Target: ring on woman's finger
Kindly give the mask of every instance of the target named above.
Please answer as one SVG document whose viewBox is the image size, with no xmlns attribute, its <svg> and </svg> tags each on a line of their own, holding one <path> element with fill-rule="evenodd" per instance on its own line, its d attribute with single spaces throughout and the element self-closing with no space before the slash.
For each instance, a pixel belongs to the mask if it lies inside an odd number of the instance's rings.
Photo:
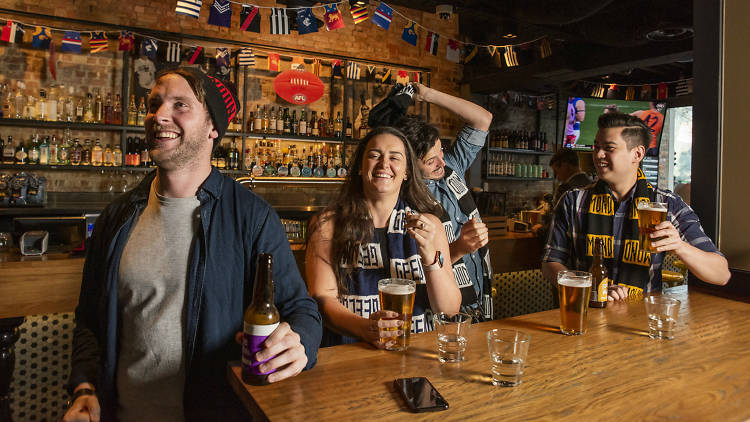
<svg viewBox="0 0 750 422">
<path fill-rule="evenodd" d="M 422 222 L 420 222 L 420 229 L 424 229 L 424 223 Z"/>
</svg>

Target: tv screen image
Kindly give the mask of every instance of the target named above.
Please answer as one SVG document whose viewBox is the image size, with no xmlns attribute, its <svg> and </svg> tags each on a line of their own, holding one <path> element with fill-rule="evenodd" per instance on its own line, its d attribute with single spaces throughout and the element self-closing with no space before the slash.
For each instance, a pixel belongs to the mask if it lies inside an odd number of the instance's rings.
<svg viewBox="0 0 750 422">
<path fill-rule="evenodd" d="M 646 101 L 630 101 L 600 98 L 570 97 L 567 102 L 567 108 L 565 124 L 563 135 L 563 144 L 565 148 L 588 150 L 592 149 L 597 131 L 597 120 L 600 115 L 610 112 L 619 112 L 633 115 L 642 119 L 652 129 L 652 139 L 647 155 L 655 155 L 658 150 L 659 142 L 664 120 L 664 110 L 665 106 L 664 102 Z"/>
</svg>

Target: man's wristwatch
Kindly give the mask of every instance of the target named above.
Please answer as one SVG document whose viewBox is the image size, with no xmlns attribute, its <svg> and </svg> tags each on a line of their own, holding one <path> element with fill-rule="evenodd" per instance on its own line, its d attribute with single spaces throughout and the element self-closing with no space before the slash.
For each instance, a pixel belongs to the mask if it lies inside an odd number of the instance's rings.
<svg viewBox="0 0 750 422">
<path fill-rule="evenodd" d="M 67 407 L 70 407 L 79 397 L 89 395 L 96 395 L 94 390 L 92 389 L 86 388 L 82 388 L 80 389 L 75 391 L 72 396 L 70 400 L 67 403 Z"/>
<path fill-rule="evenodd" d="M 437 252 L 436 250 L 435 258 L 434 262 L 430 265 L 423 266 L 425 272 L 428 272 L 438 270 L 442 268 L 444 263 L 444 259 L 441 251 L 439 249 Z"/>
</svg>

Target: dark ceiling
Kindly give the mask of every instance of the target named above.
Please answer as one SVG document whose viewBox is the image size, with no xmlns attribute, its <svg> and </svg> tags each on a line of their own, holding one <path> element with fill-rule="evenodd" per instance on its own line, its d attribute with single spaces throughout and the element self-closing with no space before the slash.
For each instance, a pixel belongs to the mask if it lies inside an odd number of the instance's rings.
<svg viewBox="0 0 750 422">
<path fill-rule="evenodd" d="M 518 55 L 524 59 L 520 66 L 511 68 L 497 66 L 496 60 L 485 53 L 477 55 L 464 69 L 464 78 L 471 86 L 473 92 L 490 93 L 508 89 L 524 89 L 536 92 L 564 88 L 582 80 L 627 84 L 654 83 L 692 77 L 692 35 L 693 17 L 691 0 L 454 0 L 390 0 L 389 4 L 398 5 L 434 13 L 438 4 L 451 4 L 459 18 L 459 30 L 464 41 L 490 45 L 519 44 L 546 36 L 551 42 L 552 56 L 542 60 L 534 49 L 529 49 Z M 509 32 L 517 36 L 511 39 L 503 38 Z"/>
</svg>

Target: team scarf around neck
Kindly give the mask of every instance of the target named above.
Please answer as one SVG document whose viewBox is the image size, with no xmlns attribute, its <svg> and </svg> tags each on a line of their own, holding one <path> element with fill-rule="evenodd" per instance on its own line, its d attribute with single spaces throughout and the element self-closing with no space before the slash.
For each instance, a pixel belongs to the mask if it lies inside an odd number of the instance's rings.
<svg viewBox="0 0 750 422">
<path fill-rule="evenodd" d="M 446 166 L 444 178 L 449 189 L 457 199 L 462 212 L 470 218 L 481 220 L 477 207 L 466 185 L 454 170 Z M 482 315 L 485 320 L 491 320 L 493 316 L 493 305 L 491 295 L 492 269 L 489 254 L 489 248 L 485 246 L 478 249 L 482 264 L 482 279 L 481 293 L 483 297 L 482 304 Z M 476 293 L 473 286 L 469 284 L 469 289 L 465 288 L 466 281 L 471 282 L 463 257 L 453 264 L 453 272 L 462 294 L 462 310 L 468 310 L 466 305 L 476 303 Z M 454 231 L 449 216 L 445 215 L 441 217 L 449 242 L 452 243 L 455 239 Z"/>
<path fill-rule="evenodd" d="M 587 201 L 584 205 L 583 227 L 586 238 L 586 255 L 580 259 L 578 268 L 586 270 L 590 268 L 593 258 L 593 247 L 597 238 L 602 238 L 604 247 L 604 261 L 611 277 L 613 273 L 612 268 L 618 264 L 618 271 L 614 282 L 629 287 L 629 294 L 634 294 L 640 291 L 648 284 L 650 277 L 649 271 L 651 262 L 651 257 L 650 253 L 641 249 L 639 237 L 637 204 L 646 201 L 654 201 L 656 197 L 656 192 L 639 167 L 635 189 L 626 220 L 623 222 L 620 255 L 616 260 L 613 254 L 614 238 L 613 234 L 615 207 L 615 198 L 607 184 L 600 179 L 593 187 Z"/>
</svg>

